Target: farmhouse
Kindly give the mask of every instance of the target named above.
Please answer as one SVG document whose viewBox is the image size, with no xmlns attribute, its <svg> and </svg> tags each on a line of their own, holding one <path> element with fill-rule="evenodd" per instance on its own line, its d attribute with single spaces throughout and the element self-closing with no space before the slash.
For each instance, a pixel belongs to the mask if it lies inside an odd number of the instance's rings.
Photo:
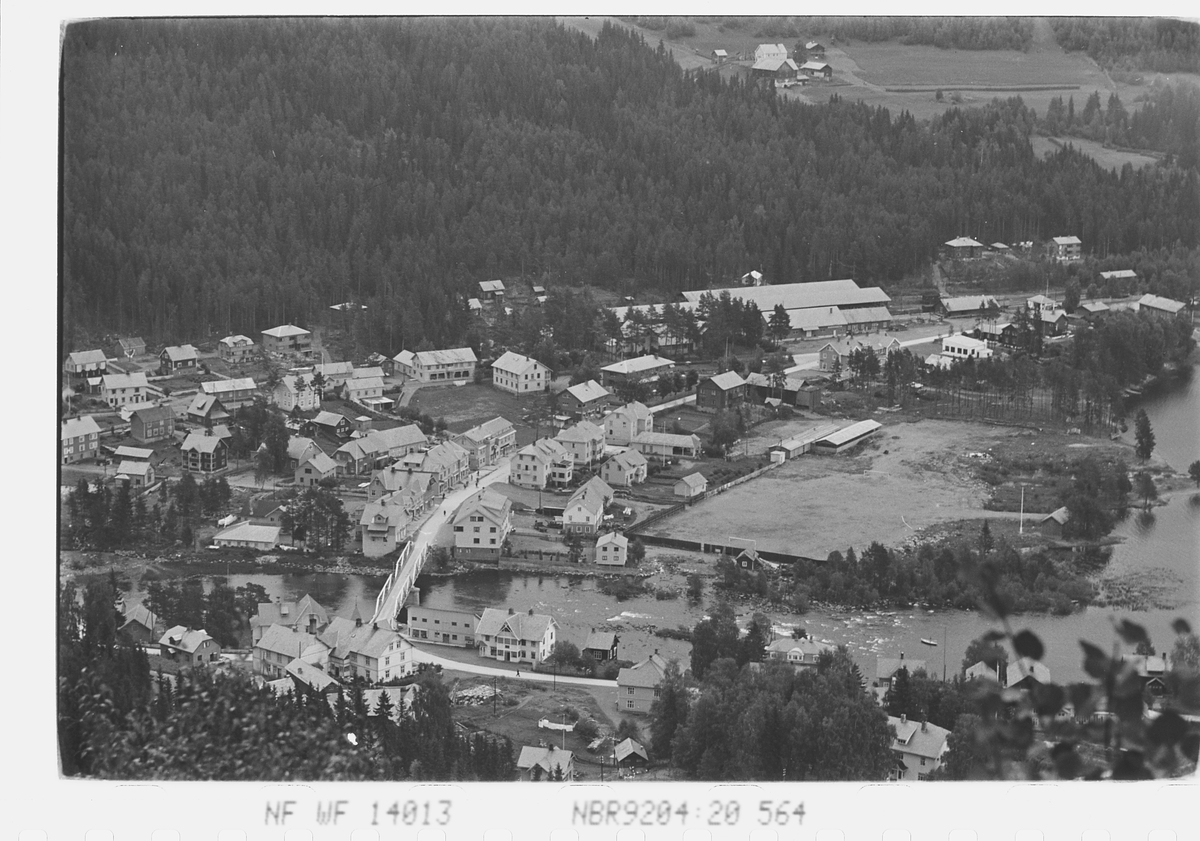
<svg viewBox="0 0 1200 841">
<path fill-rule="evenodd" d="M 515 445 L 515 429 L 512 423 L 502 417 L 497 417 L 452 438 L 452 440 L 466 449 L 469 456 L 470 468 L 476 470 L 493 464 L 501 458 L 507 457 L 512 451 Z"/>
<path fill-rule="evenodd" d="M 234 379 L 209 381 L 201 384 L 201 389 L 204 394 L 219 398 L 224 406 L 228 409 L 234 409 L 252 402 L 257 392 L 257 386 L 253 378 L 245 377 Z"/>
<path fill-rule="evenodd" d="M 550 374 L 548 367 L 536 360 L 508 350 L 499 358 L 492 363 L 493 383 L 497 388 L 514 394 L 537 393 L 547 390 L 549 386 Z"/>
<path fill-rule="evenodd" d="M 1037 311 L 1034 316 L 1034 323 L 1037 329 L 1045 336 L 1063 335 L 1068 331 L 1069 323 L 1069 318 L 1064 310 L 1044 308 Z"/>
<path fill-rule="evenodd" d="M 629 445 L 649 460 L 665 461 L 673 458 L 685 458 L 694 459 L 699 457 L 702 448 L 700 438 L 696 435 L 677 434 L 654 432 L 643 432 L 633 437 Z"/>
<path fill-rule="evenodd" d="M 653 355 L 645 355 L 632 359 L 624 360 L 601 368 L 602 382 L 605 387 L 615 388 L 627 383 L 656 381 L 660 375 L 672 369 L 676 365 L 673 361 Z"/>
<path fill-rule="evenodd" d="M 159 355 L 159 369 L 160 373 L 167 375 L 196 369 L 198 362 L 197 348 L 189 344 L 181 346 L 170 346 L 163 349 Z"/>
<path fill-rule="evenodd" d="M 115 409 L 127 405 L 144 403 L 147 399 L 148 385 L 146 374 L 141 372 L 126 374 L 107 374 L 101 377 L 101 395 L 103 400 Z"/>
<path fill-rule="evenodd" d="M 220 340 L 217 345 L 218 357 L 226 362 L 235 364 L 244 362 L 252 358 L 255 352 L 255 344 L 251 338 L 239 334 L 225 337 Z"/>
<path fill-rule="evenodd" d="M 126 607 L 122 601 L 121 611 L 124 622 L 118 627 L 118 632 L 137 644 L 142 645 L 150 643 L 162 636 L 161 622 L 157 616 L 144 605 L 135 605 Z"/>
<path fill-rule="evenodd" d="M 822 455 L 837 454 L 853 448 L 878 432 L 883 426 L 878 422 L 873 420 L 864 420 L 844 428 L 814 442 L 812 448 L 814 453 Z"/>
<path fill-rule="evenodd" d="M 574 425 L 560 431 L 555 438 L 572 456 L 575 464 L 579 466 L 589 466 L 600 459 L 604 451 L 605 445 L 605 432 L 602 427 L 589 421 L 580 421 Z"/>
<path fill-rule="evenodd" d="M 175 412 L 170 406 L 154 406 L 136 409 L 130 417 L 131 436 L 140 443 L 149 443 L 170 438 L 174 435 L 175 425 Z"/>
<path fill-rule="evenodd" d="M 506 662 L 525 662 L 536 664 L 545 660 L 553 650 L 558 629 L 557 622 L 549 615 L 535 614 L 531 608 L 527 613 L 516 613 L 510 608 L 506 614 L 502 609 L 486 608 L 483 613 L 475 630 L 475 640 L 480 656 Z"/>
<path fill-rule="evenodd" d="M 491 280 L 478 282 L 480 293 L 479 297 L 483 300 L 491 300 L 503 298 L 505 293 L 505 286 L 501 280 Z"/>
<path fill-rule="evenodd" d="M 675 482 L 673 489 L 674 495 L 686 499 L 691 499 L 704 494 L 707 490 L 707 480 L 700 472 L 696 472 L 683 477 Z"/>
<path fill-rule="evenodd" d="M 617 566 L 624 567 L 627 561 L 629 539 L 619 532 L 607 532 L 598 539 L 595 548 L 595 561 L 598 565 L 607 566 Z"/>
<path fill-rule="evenodd" d="M 469 347 L 416 352 L 404 350 L 394 357 L 394 369 L 397 374 L 425 383 L 455 381 L 469 381 L 473 378 L 478 362 L 475 352 Z"/>
<path fill-rule="evenodd" d="M 648 756 L 643 744 L 628 737 L 615 745 L 613 756 L 618 768 L 622 770 L 646 767 L 649 763 Z"/>
<path fill-rule="evenodd" d="M 462 647 L 474 647 L 475 643 L 474 633 L 482 614 L 471 612 L 409 605 L 406 609 L 409 634 L 412 638 L 432 643 Z"/>
<path fill-rule="evenodd" d="M 64 364 L 64 371 L 69 377 L 77 379 L 81 378 L 101 376 L 107 372 L 107 358 L 103 350 L 89 350 L 70 353 Z"/>
<path fill-rule="evenodd" d="M 1031 690 L 1037 685 L 1044 685 L 1052 683 L 1051 673 L 1049 668 L 1041 662 L 1028 657 L 1020 657 L 1007 670 L 1006 689 Z"/>
<path fill-rule="evenodd" d="M 725 63 L 728 59 L 728 54 L 726 50 L 722 49 L 714 49 L 711 54 L 712 61 L 719 65 Z"/>
<path fill-rule="evenodd" d="M 699 383 L 697 390 L 696 409 L 707 412 L 714 412 L 736 408 L 745 402 L 747 386 L 745 380 L 734 371 L 728 371 L 708 378 Z"/>
<path fill-rule="evenodd" d="M 454 556 L 476 560 L 498 560 L 502 553 L 504 545 L 512 530 L 512 503 L 506 496 L 488 488 L 483 488 L 466 499 L 453 516 Z"/>
<path fill-rule="evenodd" d="M 288 324 L 262 331 L 262 344 L 264 352 L 302 359 L 309 359 L 313 357 L 312 336 L 310 331 Z"/>
<path fill-rule="evenodd" d="M 644 456 L 634 449 L 618 454 L 605 461 L 601 467 L 600 475 L 603 480 L 612 487 L 623 487 L 628 488 L 645 481 L 647 477 L 648 464 Z"/>
<path fill-rule="evenodd" d="M 896 766 L 888 778 L 894 780 L 925 780 L 934 771 L 941 767 L 943 757 L 948 749 L 949 730 L 924 721 L 920 722 L 910 721 L 903 714 L 899 717 L 889 716 L 888 720 L 896 735 L 892 743 L 891 749 L 896 758 Z"/>
<path fill-rule="evenodd" d="M 784 55 L 783 57 L 775 56 L 768 56 L 755 61 L 751 68 L 752 75 L 763 78 L 784 79 L 790 79 L 795 77 L 799 70 L 795 62 Z"/>
<path fill-rule="evenodd" d="M 1067 236 L 1063 237 L 1054 237 L 1049 245 L 1049 256 L 1054 260 L 1060 262 L 1067 262 L 1081 259 L 1081 240 L 1075 236 Z"/>
<path fill-rule="evenodd" d="M 290 469 L 295 470 L 301 463 L 317 453 L 322 452 L 318 445 L 310 437 L 294 436 L 288 440 L 287 449 Z"/>
<path fill-rule="evenodd" d="M 805 46 L 805 50 L 807 54 L 820 57 L 823 57 L 825 53 L 825 46 L 819 42 L 814 40 L 806 42 Z"/>
<path fill-rule="evenodd" d="M 518 486 L 543 489 L 549 485 L 563 486 L 570 482 L 573 476 L 574 457 L 560 443 L 552 439 L 542 438 L 518 451 L 512 465 L 510 482 Z"/>
<path fill-rule="evenodd" d="M 621 712 L 648 713 L 658 693 L 657 689 L 663 678 L 668 665 L 667 661 L 655 651 L 652 655 L 631 667 L 621 669 L 617 677 L 618 691 L 617 707 Z"/>
<path fill-rule="evenodd" d="M 1142 295 L 1137 304 L 1138 312 L 1147 312 L 1163 318 L 1174 318 L 1184 309 L 1185 304 L 1175 300 L 1150 294 Z"/>
<path fill-rule="evenodd" d="M 1079 306 L 1077 313 L 1081 313 L 1085 319 L 1091 321 L 1110 312 L 1110 307 L 1102 301 L 1082 301 Z"/>
<path fill-rule="evenodd" d="M 827 81 L 832 79 L 833 69 L 829 64 L 823 61 L 813 60 L 809 60 L 799 67 L 800 71 L 810 78 L 820 78 Z"/>
<path fill-rule="evenodd" d="M 234 525 L 216 534 L 213 539 L 214 545 L 225 547 L 238 547 L 254 549 L 261 551 L 271 551 L 279 544 L 280 526 L 254 525 L 247 522 L 242 522 Z"/>
<path fill-rule="evenodd" d="M 584 383 L 580 383 L 569 387 L 559 395 L 559 405 L 562 410 L 581 417 L 587 417 L 600 414 L 611 399 L 611 393 L 594 380 L 589 380 Z"/>
<path fill-rule="evenodd" d="M 613 446 L 628 446 L 636 436 L 652 431 L 652 413 L 644 404 L 635 401 L 627 404 L 613 411 L 604 418 L 606 444 Z"/>
<path fill-rule="evenodd" d="M 946 297 L 940 298 L 940 307 L 944 315 L 949 318 L 964 317 L 971 317 L 993 318 L 999 310 L 999 304 L 993 296 L 987 295 L 975 295 L 973 296 Z"/>
</svg>

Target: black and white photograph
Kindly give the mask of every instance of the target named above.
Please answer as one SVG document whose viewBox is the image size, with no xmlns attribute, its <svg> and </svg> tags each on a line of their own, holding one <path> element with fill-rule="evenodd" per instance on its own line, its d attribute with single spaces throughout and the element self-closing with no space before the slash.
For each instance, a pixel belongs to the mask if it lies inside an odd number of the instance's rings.
<svg viewBox="0 0 1200 841">
<path fill-rule="evenodd" d="M 681 782 L 867 782 L 1184 780 L 1196 776 L 1200 713 L 1200 22 L 1176 17 L 837 16 L 821 15 L 103 17 L 63 21 L 58 59 L 57 324 L 58 415 L 57 502 L 55 532 L 54 591 L 22 594 L 54 614 L 54 746 L 60 778 L 99 781 L 604 783 L 615 796 Z M 767 822 L 798 828 L 803 806 L 772 800 Z"/>
</svg>

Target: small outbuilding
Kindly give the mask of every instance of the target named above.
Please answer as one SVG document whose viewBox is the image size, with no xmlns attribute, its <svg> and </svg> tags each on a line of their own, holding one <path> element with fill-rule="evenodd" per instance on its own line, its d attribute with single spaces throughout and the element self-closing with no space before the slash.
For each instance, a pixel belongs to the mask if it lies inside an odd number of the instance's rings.
<svg viewBox="0 0 1200 841">
<path fill-rule="evenodd" d="M 857 446 L 877 433 L 883 427 L 879 422 L 872 420 L 864 420 L 844 428 L 814 442 L 811 450 L 818 455 L 829 455 L 838 454 Z"/>
<path fill-rule="evenodd" d="M 674 496 L 686 499 L 692 499 L 702 495 L 707 491 L 707 480 L 700 472 L 696 472 L 683 477 L 675 482 L 674 487 Z"/>
</svg>

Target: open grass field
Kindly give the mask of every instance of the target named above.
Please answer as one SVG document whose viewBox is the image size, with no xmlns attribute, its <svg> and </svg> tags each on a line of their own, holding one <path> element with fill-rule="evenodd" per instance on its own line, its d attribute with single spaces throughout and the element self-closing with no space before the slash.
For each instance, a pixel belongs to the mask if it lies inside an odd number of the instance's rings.
<svg viewBox="0 0 1200 841">
<path fill-rule="evenodd" d="M 1030 138 L 1034 153 L 1043 157 L 1053 153 L 1068 144 L 1085 153 L 1103 167 L 1120 170 L 1127 162 L 1135 168 L 1154 163 L 1157 159 L 1150 155 L 1132 151 L 1107 148 L 1098 142 L 1075 137 L 1052 138 L 1036 135 Z"/>
<path fill-rule="evenodd" d="M 934 421 L 892 423 L 885 419 L 882 433 L 850 453 L 837 456 L 806 456 L 658 523 L 651 533 L 692 539 L 722 541 L 730 536 L 756 539 L 759 548 L 822 558 L 834 549 L 863 548 L 873 541 L 896 546 L 913 536 L 916 531 L 949 520 L 1014 517 L 1010 514 L 983 511 L 989 488 L 974 478 L 966 453 L 985 450 L 996 443 L 1020 437 L 1023 432 L 980 424 Z M 777 437 L 799 431 L 777 428 L 760 431 Z"/>
<path fill-rule="evenodd" d="M 518 447 L 534 441 L 534 430 L 523 422 L 524 416 L 544 399 L 544 395 L 517 396 L 488 385 L 472 384 L 457 387 L 453 386 L 423 387 L 415 392 L 408 406 L 436 418 L 441 417 L 446 419 L 450 432 L 459 433 L 501 415 L 516 426 Z"/>
</svg>

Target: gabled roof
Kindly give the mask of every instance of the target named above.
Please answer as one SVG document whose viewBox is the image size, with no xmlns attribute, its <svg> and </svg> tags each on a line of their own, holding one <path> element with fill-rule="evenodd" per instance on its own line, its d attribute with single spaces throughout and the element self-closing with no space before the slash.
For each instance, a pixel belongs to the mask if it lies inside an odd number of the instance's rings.
<svg viewBox="0 0 1200 841">
<path fill-rule="evenodd" d="M 402 447 L 420 446 L 428 440 L 418 425 L 410 424 L 385 430 L 375 430 L 362 437 L 338 447 L 337 453 L 345 453 L 354 458 L 360 458 Z"/>
<path fill-rule="evenodd" d="M 354 620 L 336 616 L 330 623 L 328 628 L 320 635 L 320 641 L 331 648 L 333 657 L 344 660 L 350 655 L 361 655 L 374 659 L 379 659 L 387 648 L 394 642 L 401 639 L 399 633 L 365 622 L 358 626 Z"/>
<path fill-rule="evenodd" d="M 553 462 L 571 458 L 566 449 L 556 440 L 547 438 L 541 438 L 518 451 L 517 456 L 531 456 L 541 461 Z"/>
<path fill-rule="evenodd" d="M 259 603 L 257 607 L 257 615 L 251 618 L 251 627 L 268 627 L 272 625 L 278 625 L 289 627 L 295 624 L 302 617 L 311 613 L 317 616 L 319 626 L 324 626 L 330 621 L 327 611 L 314 599 L 307 594 L 296 602 L 269 602 Z"/>
<path fill-rule="evenodd" d="M 964 676 L 966 680 L 981 679 L 989 679 L 998 682 L 998 672 L 996 668 L 983 661 L 979 661 L 964 670 Z"/>
<path fill-rule="evenodd" d="M 482 303 L 478 298 L 472 297 L 467 300 L 469 310 L 482 310 Z"/>
<path fill-rule="evenodd" d="M 168 346 L 162 351 L 172 363 L 187 361 L 196 360 L 198 355 L 197 350 L 194 346 L 188 344 L 181 346 Z"/>
<path fill-rule="evenodd" d="M 474 513 L 479 513 L 498 523 L 503 521 L 511 511 L 512 504 L 508 497 L 494 490 L 485 487 L 468 497 L 459 507 L 454 515 L 453 524 L 457 525 L 467 522 L 467 518 Z"/>
<path fill-rule="evenodd" d="M 631 443 L 638 444 L 655 445 L 677 447 L 699 447 L 699 438 L 695 435 L 680 434 L 657 432 L 643 432 L 633 437 Z"/>
<path fill-rule="evenodd" d="M 276 388 L 282 387 L 293 394 L 298 393 L 297 384 L 302 377 L 299 375 L 284 375 L 280 380 Z M 311 390 L 313 385 L 310 378 L 304 378 L 305 390 Z"/>
<path fill-rule="evenodd" d="M 1069 510 L 1066 506 L 1062 506 L 1041 520 L 1042 524 L 1052 521 L 1064 526 L 1070 519 L 1070 514 Z"/>
<path fill-rule="evenodd" d="M 501 280 L 491 280 L 487 281 L 480 281 L 478 285 L 482 292 L 502 292 L 505 290 L 505 286 Z"/>
<path fill-rule="evenodd" d="M 253 390 L 257 387 L 255 381 L 249 377 L 232 379 L 211 381 L 200 384 L 204 393 L 218 396 L 236 391 Z"/>
<path fill-rule="evenodd" d="M 720 374 L 715 375 L 709 378 L 709 381 L 722 391 L 725 391 L 745 385 L 746 381 L 734 371 L 727 371 Z"/>
<path fill-rule="evenodd" d="M 609 459 L 609 461 L 623 466 L 626 470 L 633 469 L 639 466 L 645 466 L 648 464 L 644 456 L 638 450 L 628 450 L 618 454 Z"/>
<path fill-rule="evenodd" d="M 152 466 L 146 461 L 121 460 L 115 475 L 120 476 L 139 476 L 145 478 L 148 473 L 152 472 Z"/>
<path fill-rule="evenodd" d="M 452 467 L 460 465 L 468 460 L 469 454 L 465 448 L 453 441 L 444 441 L 423 452 L 414 452 L 402 457 L 397 463 L 398 466 L 409 467 L 428 472 L 435 472 L 444 467 Z"/>
<path fill-rule="evenodd" d="M 610 396 L 611 393 L 594 380 L 588 380 L 587 382 L 576 384 L 566 389 L 567 393 L 580 402 L 584 404 Z"/>
<path fill-rule="evenodd" d="M 827 68 L 831 69 L 829 64 L 825 62 L 811 61 L 807 61 L 799 68 L 805 70 L 810 70 L 822 72 Z"/>
<path fill-rule="evenodd" d="M 771 56 L 766 56 L 755 61 L 751 69 L 772 72 L 778 71 L 781 67 L 786 66 L 793 70 L 797 70 L 798 68 L 795 62 L 791 59 L 784 56 L 773 55 Z"/>
<path fill-rule="evenodd" d="M 943 308 L 948 312 L 973 312 L 983 309 L 997 309 L 999 305 L 995 298 L 989 295 L 972 295 L 968 296 L 948 297 L 941 300 Z"/>
<path fill-rule="evenodd" d="M 657 654 L 652 654 L 646 659 L 632 666 L 620 670 L 617 681 L 619 687 L 629 687 L 627 686 L 650 688 L 655 687 L 661 682 L 668 664 L 664 658 Z"/>
<path fill-rule="evenodd" d="M 69 354 L 68 358 L 70 362 L 76 365 L 82 365 L 102 363 L 107 362 L 107 357 L 103 350 L 96 349 L 90 350 L 73 352 Z"/>
<path fill-rule="evenodd" d="M 1026 657 L 1018 659 L 1015 663 L 1009 665 L 1007 669 L 1007 681 L 1006 688 L 1014 686 L 1029 678 L 1041 684 L 1048 684 L 1052 682 L 1050 669 L 1039 661 Z"/>
<path fill-rule="evenodd" d="M 601 515 L 608 501 L 613 498 L 612 489 L 598 477 L 593 477 L 570 497 L 565 507 L 567 510 L 576 506 L 581 506 L 594 515 Z"/>
<path fill-rule="evenodd" d="M 896 730 L 896 737 L 891 745 L 893 750 L 922 757 L 936 759 L 942 755 L 950 731 L 930 723 L 905 720 L 892 716 L 888 716 L 888 722 Z"/>
<path fill-rule="evenodd" d="M 346 386 L 347 390 L 352 392 L 373 389 L 383 390 L 385 384 L 381 377 L 360 377 L 354 376 L 346 380 Z"/>
<path fill-rule="evenodd" d="M 310 335 L 310 331 L 298 327 L 290 324 L 287 324 L 265 330 L 261 334 L 275 338 L 281 338 L 306 335 Z"/>
<path fill-rule="evenodd" d="M 617 635 L 609 631 L 596 631 L 592 630 L 589 634 L 582 648 L 584 650 L 591 649 L 609 651 L 617 643 Z"/>
<path fill-rule="evenodd" d="M 878 657 L 876 675 L 879 680 L 889 679 L 902 667 L 907 669 L 910 675 L 917 671 L 926 670 L 926 661 L 922 659 L 890 658 Z"/>
<path fill-rule="evenodd" d="M 274 545 L 278 543 L 281 530 L 279 526 L 263 525 L 256 525 L 246 522 L 234 525 L 214 535 L 213 540 L 247 541 Z"/>
<path fill-rule="evenodd" d="M 215 395 L 198 393 L 192 399 L 187 410 L 187 414 L 192 415 L 197 415 L 205 417 L 209 416 L 210 412 L 215 416 L 220 416 L 221 413 L 227 414 L 221 405 L 219 400 Z M 220 407 L 220 412 L 217 411 L 217 407 Z"/>
<path fill-rule="evenodd" d="M 636 358 L 624 360 L 605 366 L 600 370 L 611 373 L 629 375 L 662 368 L 672 368 L 676 364 L 672 361 L 655 355 L 644 355 Z"/>
<path fill-rule="evenodd" d="M 461 437 L 466 438 L 476 443 L 481 443 L 491 438 L 515 431 L 513 424 L 503 417 L 497 417 L 470 429 L 463 433 Z"/>
<path fill-rule="evenodd" d="M 145 372 L 135 372 L 127 374 L 107 374 L 102 377 L 102 387 L 107 390 L 119 388 L 145 388 L 149 385 Z"/>
<path fill-rule="evenodd" d="M 203 629 L 193 630 L 181 625 L 176 625 L 167 631 L 159 640 L 160 645 L 184 651 L 190 654 L 195 652 L 203 643 L 213 639 Z"/>
<path fill-rule="evenodd" d="M 341 362 L 321 363 L 313 366 L 313 374 L 320 373 L 327 381 L 332 378 L 339 377 L 348 377 L 353 375 L 355 370 L 353 363 L 348 361 Z"/>
<path fill-rule="evenodd" d="M 1184 308 L 1185 304 L 1175 300 L 1150 294 L 1145 294 L 1138 300 L 1138 307 L 1148 307 L 1174 314 Z"/>
<path fill-rule="evenodd" d="M 230 347 L 244 347 L 253 344 L 253 340 L 244 335 L 237 334 L 222 338 L 218 343 Z"/>
<path fill-rule="evenodd" d="M 322 451 L 319 451 L 299 464 L 299 468 L 307 464 L 311 464 L 316 470 L 322 474 L 328 474 L 337 470 L 337 462 Z"/>
<path fill-rule="evenodd" d="M 1081 244 L 1081 240 L 1075 236 L 1068 236 L 1064 237 L 1054 237 L 1053 242 L 1058 245 L 1077 245 Z"/>
<path fill-rule="evenodd" d="M 397 464 L 393 464 L 375 473 L 371 482 L 377 481 L 385 493 L 392 494 L 401 491 L 407 491 L 409 496 L 415 500 L 422 500 L 428 496 L 434 477 L 430 472 L 415 470 Z"/>
<path fill-rule="evenodd" d="M 962 236 L 946 242 L 945 245 L 956 248 L 959 247 L 974 247 L 981 248 L 985 246 L 983 244 L 969 237 Z"/>
<path fill-rule="evenodd" d="M 339 413 L 322 410 L 313 418 L 312 423 L 323 426 L 327 426 L 336 427 L 350 422 L 347 417 Z"/>
<path fill-rule="evenodd" d="M 605 438 L 603 428 L 594 423 L 585 420 L 577 423 L 560 431 L 555 437 L 558 441 L 579 442 L 601 441 Z"/>
<path fill-rule="evenodd" d="M 390 494 L 374 502 L 369 502 L 364 506 L 359 519 L 359 525 L 368 527 L 368 530 L 386 531 L 393 528 L 401 528 L 408 520 L 408 515 L 402 506 L 398 504 L 393 495 Z"/>
<path fill-rule="evenodd" d="M 546 748 L 530 746 L 522 746 L 516 766 L 519 770 L 531 769 L 536 766 L 542 768 L 548 775 L 556 770 L 560 770 L 565 774 L 572 766 L 574 753 L 551 746 Z"/>
<path fill-rule="evenodd" d="M 1080 303 L 1080 308 L 1089 313 L 1093 314 L 1110 311 L 1110 307 L 1102 301 L 1085 301 Z"/>
<path fill-rule="evenodd" d="M 628 537 L 618 532 L 607 532 L 598 539 L 596 544 L 598 548 L 600 546 L 614 545 L 621 548 L 627 548 L 629 543 Z"/>
<path fill-rule="evenodd" d="M 313 658 L 318 656 L 329 648 L 318 637 L 303 631 L 281 624 L 270 624 L 254 648 L 298 659 Z"/>
<path fill-rule="evenodd" d="M 618 763 L 622 762 L 632 755 L 640 756 L 644 761 L 649 761 L 646 751 L 642 744 L 630 738 L 627 738 L 616 745 L 614 749 L 614 755 Z"/>
<path fill-rule="evenodd" d="M 775 640 L 766 646 L 767 650 L 786 654 L 793 651 L 800 651 L 803 655 L 816 657 L 826 651 L 831 650 L 831 646 L 824 645 L 809 638 L 793 639 L 787 637 Z"/>
<path fill-rule="evenodd" d="M 627 414 L 636 420 L 650 420 L 653 414 L 646 405 L 637 401 L 626 404 L 614 410 L 611 414 Z"/>
<path fill-rule="evenodd" d="M 679 479 L 676 483 L 682 483 L 695 490 L 699 490 L 705 488 L 707 484 L 706 478 L 700 472 L 695 472 Z"/>
<path fill-rule="evenodd" d="M 287 446 L 288 458 L 298 461 L 305 456 L 307 452 L 313 449 L 319 450 L 318 444 L 310 438 L 298 436 L 289 438 Z"/>
<path fill-rule="evenodd" d="M 211 435 L 207 435 L 202 432 L 191 432 L 180 447 L 183 452 L 195 451 L 203 453 L 214 453 L 220 447 L 225 446 L 222 440 L 218 437 Z"/>
<path fill-rule="evenodd" d="M 503 355 L 492 363 L 492 368 L 510 373 L 514 375 L 520 375 L 532 368 L 537 366 L 546 367 L 535 359 L 507 350 Z"/>
<path fill-rule="evenodd" d="M 411 355 L 419 361 L 422 367 L 430 367 L 438 365 L 465 364 L 474 365 L 477 361 L 477 357 L 473 349 L 469 347 L 456 348 L 417 352 Z"/>
<path fill-rule="evenodd" d="M 522 612 L 515 612 L 509 615 L 505 610 L 494 608 L 487 608 L 483 611 L 475 632 L 477 637 L 482 635 L 495 636 L 503 629 L 508 629 L 517 639 L 538 641 L 542 640 L 550 627 L 557 624 L 550 615 Z"/>
<path fill-rule="evenodd" d="M 154 630 L 159 621 L 158 616 L 142 604 L 130 606 L 123 611 L 124 624 L 121 627 L 122 629 L 135 622 L 152 631 Z"/>
<path fill-rule="evenodd" d="M 90 434 L 100 434 L 100 428 L 91 414 L 76 418 L 69 418 L 62 421 L 60 440 L 66 440 Z"/>
<path fill-rule="evenodd" d="M 324 692 L 327 688 L 340 686 L 339 682 L 333 677 L 314 665 L 309 664 L 300 659 L 296 659 L 288 663 L 284 670 L 294 679 L 319 692 Z"/>
<path fill-rule="evenodd" d="M 753 287 L 731 287 L 706 290 L 690 290 L 682 293 L 687 300 L 697 302 L 707 293 L 718 299 L 727 291 L 731 298 L 741 299 L 745 303 L 754 302 L 761 311 L 773 310 L 775 304 L 782 304 L 785 310 L 835 306 L 846 307 L 888 303 L 891 298 L 878 287 L 861 287 L 852 279 L 779 284 Z"/>
<path fill-rule="evenodd" d="M 1136 279 L 1138 276 L 1135 270 L 1128 269 L 1120 270 L 1100 272 L 1100 276 L 1105 280 L 1114 279 Z"/>
<path fill-rule="evenodd" d="M 154 453 L 154 449 L 128 446 L 118 446 L 114 452 L 115 456 L 123 460 L 140 460 L 145 461 L 150 459 Z"/>
<path fill-rule="evenodd" d="M 365 366 L 358 368 L 354 368 L 351 373 L 351 377 L 354 379 L 377 378 L 382 379 L 385 375 L 381 366 Z"/>
<path fill-rule="evenodd" d="M 126 338 L 119 338 L 118 343 L 123 351 L 131 351 L 140 348 L 144 350 L 146 345 L 145 341 L 140 337 L 130 337 Z"/>
</svg>

